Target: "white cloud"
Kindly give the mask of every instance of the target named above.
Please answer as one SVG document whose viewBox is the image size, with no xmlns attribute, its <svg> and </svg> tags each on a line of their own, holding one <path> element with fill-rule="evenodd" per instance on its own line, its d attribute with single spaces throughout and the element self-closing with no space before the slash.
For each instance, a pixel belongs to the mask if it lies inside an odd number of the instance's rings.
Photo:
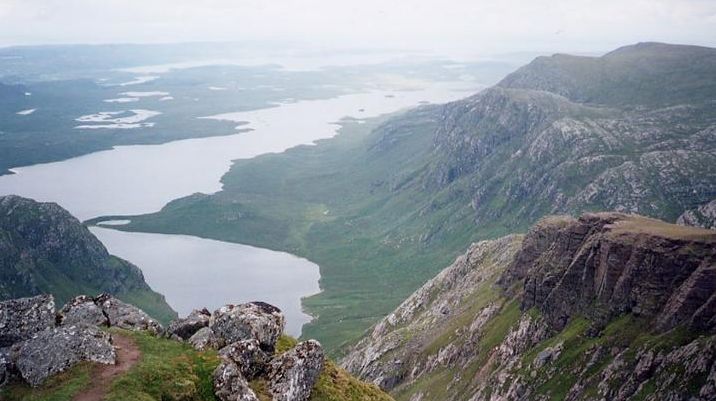
<svg viewBox="0 0 716 401">
<path fill-rule="evenodd" d="M 510 51 L 533 50 L 599 50 L 639 41 L 651 40 L 716 45 L 716 2 L 709 0 L 615 0 L 526 1 L 510 0 L 496 1 L 474 0 L 363 0 L 359 1 L 321 0 L 157 0 L 0 0 L 0 37 L 3 45 L 57 42 L 87 43 L 108 42 L 149 42 L 261 40 L 271 39 L 300 41 L 320 46 L 400 47 L 433 50 Z"/>
</svg>

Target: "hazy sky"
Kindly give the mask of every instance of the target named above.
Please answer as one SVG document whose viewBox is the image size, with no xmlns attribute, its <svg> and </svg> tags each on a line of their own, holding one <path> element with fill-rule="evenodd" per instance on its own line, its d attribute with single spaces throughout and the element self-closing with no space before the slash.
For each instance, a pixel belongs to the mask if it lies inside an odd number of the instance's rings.
<svg viewBox="0 0 716 401">
<path fill-rule="evenodd" d="M 446 52 L 497 52 L 554 50 L 597 51 L 640 41 L 662 41 L 716 46 L 716 0 L 571 0 L 567 1 L 465 0 L 200 0 L 0 0 L 0 45 L 60 43 L 160 42 L 259 40 L 271 39 L 300 41 L 319 46 L 398 47 Z"/>
</svg>

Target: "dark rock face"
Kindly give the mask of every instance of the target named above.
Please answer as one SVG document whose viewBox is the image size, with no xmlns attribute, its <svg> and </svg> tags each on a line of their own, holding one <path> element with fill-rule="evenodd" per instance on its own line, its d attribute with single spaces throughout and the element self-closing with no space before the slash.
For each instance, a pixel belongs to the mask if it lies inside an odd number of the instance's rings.
<svg viewBox="0 0 716 401">
<path fill-rule="evenodd" d="M 259 342 L 254 338 L 249 340 L 242 340 L 231 344 L 223 348 L 219 351 L 219 355 L 224 359 L 232 361 L 238 366 L 243 377 L 248 380 L 252 380 L 263 372 L 270 357 L 260 348 Z"/>
<path fill-rule="evenodd" d="M 221 401 L 257 401 L 259 400 L 253 390 L 249 387 L 248 383 L 241 373 L 241 369 L 233 362 L 224 360 L 215 370 L 213 375 L 214 383 L 214 389 L 216 397 Z"/>
<path fill-rule="evenodd" d="M 226 345 L 242 340 L 255 339 L 259 341 L 262 349 L 272 352 L 277 341 L 285 326 L 285 318 L 279 309 L 275 307 L 262 302 L 251 302 L 246 304 L 236 305 L 227 305 L 217 310 L 212 315 L 208 326 Z"/>
<path fill-rule="evenodd" d="M 36 333 L 55 326 L 55 309 L 54 298 L 50 295 L 40 295 L 35 297 L 15 299 L 7 301 L 0 302 L 0 347 L 6 347 L 18 342 L 32 337 Z"/>
<path fill-rule="evenodd" d="M 84 325 L 76 325 L 74 326 L 67 326 L 46 330 L 38 333 L 32 338 L 20 344 L 16 351 L 15 364 L 23 379 L 33 386 L 38 386 L 50 376 L 63 371 L 77 363 L 84 360 L 106 364 L 114 364 L 116 356 L 114 349 L 111 344 L 111 338 L 109 334 L 101 331 L 96 327 Z"/>
<path fill-rule="evenodd" d="M 95 302 L 94 298 L 84 295 L 80 295 L 69 301 L 58 313 L 58 323 L 62 325 L 67 325 L 84 324 L 98 326 L 109 326 L 109 320 L 102 310 Z"/>
<path fill-rule="evenodd" d="M 127 304 L 108 294 L 101 294 L 95 299 L 95 303 L 99 306 L 107 317 L 110 326 L 126 329 L 148 331 L 159 335 L 163 330 L 162 326 L 143 311 L 135 306 Z"/>
<path fill-rule="evenodd" d="M 580 219 L 562 218 L 547 218 L 535 226 L 525 238 L 523 248 L 501 278 L 502 287 L 507 288 L 517 281 L 524 281 L 523 310 L 538 307 L 554 330 L 560 330 L 576 313 L 587 316 L 598 322 L 605 322 L 624 313 L 630 313 L 653 320 L 658 330 L 664 331 L 684 323 L 695 329 L 716 331 L 716 234 L 705 230 L 689 229 L 644 218 L 615 213 L 584 214 Z"/>
<path fill-rule="evenodd" d="M 273 397 L 273 401 L 305 401 L 309 399 L 314 385 L 324 365 L 324 353 L 320 343 L 314 340 L 309 340 L 299 344 L 293 349 L 273 359 L 269 364 L 268 381 L 268 388 Z"/>
<path fill-rule="evenodd" d="M 64 293 L 76 294 L 85 293 L 90 289 L 97 293 L 105 292 L 120 296 L 131 294 L 137 298 L 150 299 L 146 305 L 138 305 L 154 315 L 163 318 L 171 318 L 177 316 L 160 295 L 152 291 L 145 281 L 139 268 L 128 262 L 109 254 L 101 242 L 75 217 L 55 203 L 43 203 L 13 195 L 0 197 L 0 300 L 50 293 L 57 286 L 61 286 Z M 61 304 L 69 300 L 58 298 L 57 302 Z"/>
<path fill-rule="evenodd" d="M 211 315 L 211 313 L 205 308 L 201 310 L 193 310 L 186 318 L 182 318 L 172 321 L 167 328 L 167 335 L 172 336 L 176 336 L 183 340 L 187 340 L 193 336 L 197 332 L 201 329 L 208 326 Z"/>
</svg>

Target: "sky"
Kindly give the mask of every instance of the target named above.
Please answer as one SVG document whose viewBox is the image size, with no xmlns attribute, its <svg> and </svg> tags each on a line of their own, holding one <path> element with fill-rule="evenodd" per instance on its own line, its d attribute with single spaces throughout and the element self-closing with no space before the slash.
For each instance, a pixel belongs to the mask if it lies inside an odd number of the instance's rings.
<svg viewBox="0 0 716 401">
<path fill-rule="evenodd" d="M 67 43 L 139 43 L 211 41 L 290 41 L 321 48 L 395 48 L 443 53 L 476 53 L 483 54 L 531 51 L 600 51 L 642 41 L 656 41 L 716 46 L 716 0 L 571 0 L 567 1 L 467 0 L 189 0 L 0 0 L 0 46 Z"/>
</svg>

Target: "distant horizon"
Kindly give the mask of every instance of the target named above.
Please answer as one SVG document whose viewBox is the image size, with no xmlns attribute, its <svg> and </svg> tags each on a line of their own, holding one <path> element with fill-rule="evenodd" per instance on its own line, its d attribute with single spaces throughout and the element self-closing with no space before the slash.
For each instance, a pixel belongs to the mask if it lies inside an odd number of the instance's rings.
<svg viewBox="0 0 716 401">
<path fill-rule="evenodd" d="M 616 0 L 531 1 L 507 0 L 499 4 L 480 0 L 417 0 L 408 5 L 377 0 L 366 0 L 358 5 L 324 0 L 278 0 L 269 3 L 258 0 L 212 0 L 207 4 L 181 0 L 122 1 L 108 0 L 100 3 L 87 0 L 24 2 L 20 0 L 4 0 L 0 7 L 0 48 L 32 46 L 192 44 L 217 43 L 280 43 L 302 48 L 361 51 L 366 49 L 466 56 L 536 52 L 593 53 L 641 42 L 656 42 L 716 47 L 716 2 L 700 0 L 665 0 L 620 2 Z"/>
</svg>

